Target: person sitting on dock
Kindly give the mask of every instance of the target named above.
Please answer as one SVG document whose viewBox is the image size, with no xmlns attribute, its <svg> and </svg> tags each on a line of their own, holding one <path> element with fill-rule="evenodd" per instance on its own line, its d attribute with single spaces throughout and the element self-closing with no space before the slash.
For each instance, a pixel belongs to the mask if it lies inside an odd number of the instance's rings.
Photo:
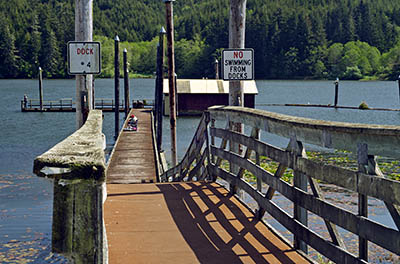
<svg viewBox="0 0 400 264">
<path fill-rule="evenodd" d="M 129 119 L 128 124 L 126 130 L 129 131 L 137 131 L 137 127 L 138 119 L 135 115 L 131 115 Z"/>
</svg>

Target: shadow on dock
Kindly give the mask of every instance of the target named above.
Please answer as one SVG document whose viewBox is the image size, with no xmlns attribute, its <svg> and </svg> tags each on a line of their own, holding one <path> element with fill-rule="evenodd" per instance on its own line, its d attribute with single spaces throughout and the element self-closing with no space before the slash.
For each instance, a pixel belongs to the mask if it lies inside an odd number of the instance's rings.
<svg viewBox="0 0 400 264">
<path fill-rule="evenodd" d="M 216 183 L 194 182 L 192 183 L 176 183 L 129 185 L 108 185 L 108 198 L 106 204 L 106 226 L 108 234 L 110 263 L 128 263 L 130 256 L 135 256 L 135 263 L 262 263 L 310 263 L 280 239 L 262 222 L 257 220 L 249 209 L 223 187 Z M 123 211 L 114 212 L 113 206 L 124 204 Z M 122 222 L 121 217 L 129 219 L 129 226 Z"/>
</svg>

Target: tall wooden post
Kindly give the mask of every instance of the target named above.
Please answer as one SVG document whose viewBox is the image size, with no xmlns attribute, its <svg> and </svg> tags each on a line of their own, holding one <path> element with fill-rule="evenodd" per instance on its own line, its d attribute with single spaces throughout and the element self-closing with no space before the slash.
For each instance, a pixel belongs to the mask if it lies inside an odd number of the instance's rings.
<svg viewBox="0 0 400 264">
<path fill-rule="evenodd" d="M 130 105 L 129 83 L 129 73 L 127 57 L 127 49 L 125 48 L 123 52 L 123 58 L 124 76 L 124 104 L 125 118 L 127 118 L 129 113 Z"/>
<path fill-rule="evenodd" d="M 245 33 L 246 11 L 246 4 L 247 0 L 230 0 L 229 32 L 229 48 L 236 49 L 243 49 L 245 46 Z M 244 106 L 243 82 L 241 81 L 229 81 L 229 106 Z M 230 142 L 230 149 L 232 152 L 240 154 L 240 145 Z M 238 123 L 229 125 L 234 131 L 238 132 L 242 132 L 242 124 Z M 239 172 L 239 167 L 231 165 L 230 168 L 231 172 L 235 174 Z M 230 190 L 234 190 L 234 186 L 231 186 Z"/>
<path fill-rule="evenodd" d="M 399 103 L 400 101 L 400 74 L 398 77 L 398 81 L 399 95 Z"/>
<path fill-rule="evenodd" d="M 39 94 L 40 106 L 40 110 L 43 111 L 43 86 L 42 73 L 42 69 L 43 68 L 39 67 Z"/>
<path fill-rule="evenodd" d="M 93 0 L 75 0 L 75 41 L 93 41 Z M 84 115 L 86 110 L 81 107 L 83 106 L 87 107 L 87 111 L 88 110 L 92 109 L 93 105 L 92 80 L 93 76 L 91 75 L 83 76 L 85 75 L 76 75 L 76 125 L 77 129 L 83 125 L 84 121 Z M 87 101 L 83 103 L 82 101 L 85 96 Z"/>
<path fill-rule="evenodd" d="M 242 49 L 245 47 L 245 34 L 246 12 L 246 4 L 247 0 L 230 0 L 230 6 L 229 29 L 229 48 Z M 236 106 L 244 106 L 243 81 L 230 81 L 229 86 L 229 105 Z"/>
<path fill-rule="evenodd" d="M 335 94 L 334 107 L 337 107 L 338 98 L 339 82 L 339 78 L 336 78 L 335 83 Z"/>
<path fill-rule="evenodd" d="M 169 84 L 170 116 L 171 142 L 171 150 L 172 166 L 177 166 L 177 152 L 176 129 L 176 102 L 175 97 L 176 99 L 175 88 L 175 80 L 174 75 L 175 71 L 174 50 L 174 34 L 173 11 L 173 2 L 176 0 L 163 0 L 166 5 L 166 14 L 167 34 L 168 56 L 168 74 Z"/>
<path fill-rule="evenodd" d="M 114 137 L 116 140 L 119 134 L 119 86 L 120 86 L 119 79 L 120 72 L 119 63 L 119 44 L 120 40 L 118 36 L 118 34 L 115 38 L 115 58 L 114 62 L 115 70 L 114 74 L 115 80 L 115 129 L 115 133 Z"/>
<path fill-rule="evenodd" d="M 164 27 L 162 27 L 159 34 L 159 43 L 157 53 L 157 73 L 156 96 L 156 105 L 155 110 L 156 108 L 157 131 L 156 135 L 157 139 L 157 147 L 160 152 L 162 148 L 162 137 L 163 105 L 163 99 L 164 77 L 164 37 L 166 33 Z"/>
</svg>

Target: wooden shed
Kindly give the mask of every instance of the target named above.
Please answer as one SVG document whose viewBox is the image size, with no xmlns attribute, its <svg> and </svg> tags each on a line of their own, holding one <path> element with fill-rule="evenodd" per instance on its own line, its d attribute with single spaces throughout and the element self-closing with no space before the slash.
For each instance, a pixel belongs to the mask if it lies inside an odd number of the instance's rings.
<svg viewBox="0 0 400 264">
<path fill-rule="evenodd" d="M 211 106 L 218 105 L 229 105 L 229 81 L 206 79 L 191 80 L 183 79 L 177 81 L 177 98 L 178 115 L 197 115 L 202 113 L 206 109 Z M 255 97 L 258 93 L 255 81 L 251 80 L 252 81 L 244 81 L 244 106 L 246 107 L 255 108 Z M 163 91 L 164 99 L 164 114 L 169 116 L 169 92 L 168 79 L 164 79 L 164 87 Z"/>
</svg>

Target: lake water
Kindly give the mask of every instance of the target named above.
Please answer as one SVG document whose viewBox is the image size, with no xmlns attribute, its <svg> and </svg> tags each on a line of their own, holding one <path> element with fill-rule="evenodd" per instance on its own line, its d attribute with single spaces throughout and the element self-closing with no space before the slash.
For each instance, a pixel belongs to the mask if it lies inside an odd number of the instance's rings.
<svg viewBox="0 0 400 264">
<path fill-rule="evenodd" d="M 60 256 L 51 254 L 52 185 L 52 181 L 36 177 L 32 172 L 34 158 L 41 154 L 72 133 L 75 129 L 75 113 L 21 113 L 20 108 L 20 101 L 25 93 L 30 98 L 38 98 L 38 84 L 36 80 L 0 80 L 0 121 L 0 263 L 15 263 L 27 258 L 34 263 L 64 263 L 65 259 Z M 257 81 L 259 94 L 256 98 L 257 108 L 292 115 L 336 121 L 400 125 L 400 113 L 384 111 L 362 111 L 356 110 L 268 106 L 264 104 L 300 103 L 305 104 L 333 104 L 334 94 L 334 85 L 332 81 Z M 362 100 L 372 107 L 400 108 L 397 82 L 360 82 L 344 81 L 340 83 L 339 105 L 358 106 Z M 55 100 L 75 97 L 75 80 L 44 80 L 44 100 Z M 182 157 L 198 124 L 199 117 L 179 117 L 177 122 L 178 140 L 178 156 Z M 137 100 L 154 98 L 154 80 L 148 79 L 131 80 L 131 98 Z M 112 98 L 114 93 L 114 81 L 110 79 L 98 79 L 95 84 L 97 98 Z M 105 113 L 103 128 L 109 146 L 113 144 L 114 122 L 114 113 Z M 169 121 L 165 117 L 163 125 L 163 147 L 169 156 Z"/>
</svg>

